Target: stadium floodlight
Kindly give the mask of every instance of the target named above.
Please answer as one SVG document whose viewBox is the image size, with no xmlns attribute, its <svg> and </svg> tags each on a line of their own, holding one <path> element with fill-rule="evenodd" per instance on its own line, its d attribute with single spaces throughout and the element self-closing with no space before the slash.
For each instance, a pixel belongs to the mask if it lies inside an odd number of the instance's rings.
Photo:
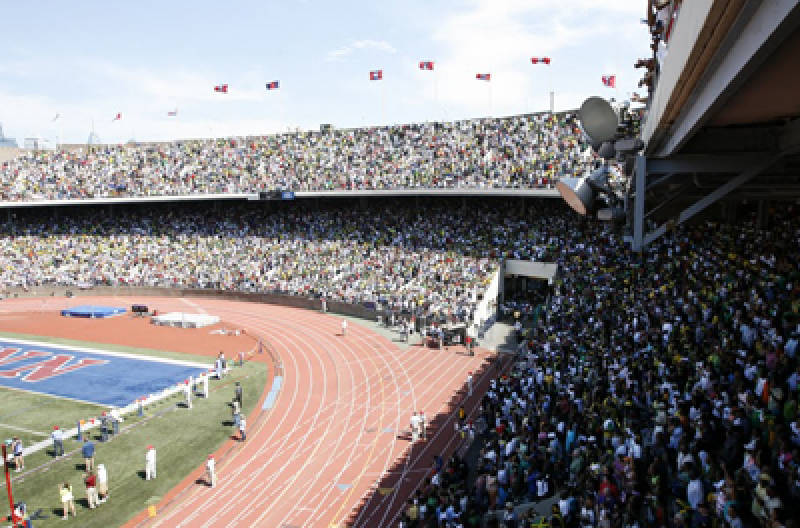
<svg viewBox="0 0 800 528">
<path fill-rule="evenodd" d="M 594 192 L 589 185 L 586 176 L 582 178 L 563 178 L 556 183 L 556 188 L 562 197 L 571 208 L 581 215 L 585 216 L 592 207 L 594 200 Z"/>
<path fill-rule="evenodd" d="M 604 98 L 594 96 L 586 99 L 581 106 L 578 114 L 582 129 L 590 139 L 593 145 L 600 145 L 613 139 L 616 135 L 619 122 L 619 118 L 617 114 L 608 102 Z"/>
<path fill-rule="evenodd" d="M 578 213 L 584 216 L 593 210 L 595 199 L 599 192 L 610 193 L 608 186 L 608 181 L 611 170 L 606 164 L 591 173 L 590 175 L 579 178 L 564 178 L 556 183 L 556 188 L 562 197 L 570 207 Z"/>
</svg>

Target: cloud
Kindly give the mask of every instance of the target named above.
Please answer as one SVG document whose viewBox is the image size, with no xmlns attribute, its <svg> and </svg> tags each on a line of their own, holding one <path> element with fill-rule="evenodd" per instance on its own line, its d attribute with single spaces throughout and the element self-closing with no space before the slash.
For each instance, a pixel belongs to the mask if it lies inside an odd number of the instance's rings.
<svg viewBox="0 0 800 528">
<path fill-rule="evenodd" d="M 547 101 L 547 92 L 557 83 L 585 84 L 589 75 L 594 75 L 595 55 L 618 56 L 610 47 L 616 45 L 621 25 L 628 31 L 627 25 L 636 20 L 643 10 L 639 2 L 625 1 L 598 3 L 594 0 L 560 0 L 555 7 L 553 2 L 541 0 L 473 0 L 468 7 L 442 17 L 433 31 L 432 38 L 441 48 L 437 63 L 440 102 L 461 109 L 460 113 L 480 115 L 491 105 L 493 115 L 526 112 L 532 100 L 537 102 L 537 111 L 546 108 L 539 103 Z M 553 56 L 552 65 L 533 67 L 529 61 L 532 56 Z M 475 81 L 475 73 L 492 73 L 491 83 Z M 571 72 L 564 67 L 568 55 L 579 55 L 577 60 L 570 58 Z M 647 52 L 646 41 L 641 51 Z M 633 40 L 631 48 L 639 43 Z"/>
<path fill-rule="evenodd" d="M 393 54 L 397 51 L 392 45 L 385 41 L 381 40 L 379 41 L 366 39 L 368 40 L 356 40 L 345 46 L 329 51 L 326 57 L 327 61 L 332 62 L 339 61 L 350 55 L 357 50 L 373 50 Z"/>
<path fill-rule="evenodd" d="M 253 135 L 282 131 L 285 127 L 280 119 L 284 112 L 286 96 L 280 93 L 267 94 L 263 87 L 263 75 L 255 70 L 239 72 L 229 77 L 220 76 L 212 72 L 187 71 L 179 69 L 157 71 L 145 68 L 131 68 L 100 60 L 86 59 L 77 66 L 82 72 L 89 72 L 84 80 L 88 92 L 65 98 L 63 93 L 18 93 L 12 90 L 0 88 L 0 106 L 3 110 L 3 121 L 5 133 L 15 136 L 21 145 L 23 137 L 43 137 L 55 142 L 59 138 L 71 144 L 85 141 L 93 125 L 102 142 L 116 143 L 135 138 L 142 141 L 216 136 Z M 226 81 L 231 88 L 228 94 L 214 93 L 213 86 Z M 179 109 L 177 118 L 167 116 L 167 111 Z M 123 115 L 122 120 L 112 121 L 118 111 Z M 61 115 L 54 123 L 55 114 Z"/>
</svg>

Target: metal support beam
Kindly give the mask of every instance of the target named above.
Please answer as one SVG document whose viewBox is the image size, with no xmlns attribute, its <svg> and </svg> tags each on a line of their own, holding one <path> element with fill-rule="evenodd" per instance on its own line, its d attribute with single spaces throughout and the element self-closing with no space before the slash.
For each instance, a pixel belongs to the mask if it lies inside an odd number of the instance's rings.
<svg viewBox="0 0 800 528">
<path fill-rule="evenodd" d="M 756 225 L 757 229 L 762 229 L 765 224 L 766 214 L 765 200 L 759 199 L 757 207 L 757 223 Z"/>
<path fill-rule="evenodd" d="M 797 6 L 797 0 L 777 0 L 763 1 L 759 0 L 746 5 L 727 37 L 732 41 L 729 46 L 721 46 L 709 65 L 691 97 L 672 127 L 668 138 L 655 154 L 661 158 L 676 153 L 708 119 L 756 70 L 771 54 L 794 28 L 793 23 L 783 24 Z"/>
<path fill-rule="evenodd" d="M 641 252 L 643 248 L 644 222 L 645 200 L 647 169 L 647 160 L 642 154 L 636 157 L 634 170 L 635 184 L 634 192 L 633 233 L 633 239 L 632 250 L 636 252 Z"/>
<path fill-rule="evenodd" d="M 648 183 L 647 188 L 649 190 L 662 184 L 671 179 L 677 173 L 669 173 L 660 177 L 655 180 Z"/>
<path fill-rule="evenodd" d="M 764 158 L 764 153 L 749 154 L 703 155 L 688 155 L 662 159 L 647 159 L 647 174 L 692 173 L 739 173 L 755 165 Z"/>
<path fill-rule="evenodd" d="M 661 200 L 659 204 L 646 211 L 645 218 L 648 218 L 663 208 L 667 206 L 673 202 L 677 199 L 684 195 L 685 191 L 691 187 L 692 187 L 692 183 L 685 183 L 679 187 L 677 191 L 675 191 Z"/>
<path fill-rule="evenodd" d="M 800 147 L 800 119 L 795 119 L 784 126 L 778 141 L 780 151 L 791 152 L 797 151 Z"/>
<path fill-rule="evenodd" d="M 679 225 L 702 211 L 710 205 L 718 201 L 732 191 L 761 173 L 767 169 L 782 157 L 784 153 L 774 154 L 759 164 L 744 171 L 691 206 L 682 211 L 674 221 L 663 224 L 645 236 L 643 242 L 644 245 L 648 245 L 666 232 L 667 224 Z"/>
</svg>

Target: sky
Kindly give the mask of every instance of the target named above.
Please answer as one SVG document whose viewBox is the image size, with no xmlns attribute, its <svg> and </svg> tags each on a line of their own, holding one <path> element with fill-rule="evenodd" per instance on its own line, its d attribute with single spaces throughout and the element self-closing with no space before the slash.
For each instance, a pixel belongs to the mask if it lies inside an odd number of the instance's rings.
<svg viewBox="0 0 800 528">
<path fill-rule="evenodd" d="M 338 128 L 509 115 L 549 109 L 549 91 L 554 91 L 556 110 L 577 108 L 585 98 L 594 95 L 624 99 L 636 90 L 642 71 L 632 68 L 636 59 L 649 54 L 649 34 L 640 20 L 645 16 L 647 0 L 371 0 L 223 0 L 107 2 L 94 0 L 18 2 L 0 0 L 3 29 L 0 33 L 0 122 L 5 133 L 22 145 L 24 137 L 37 137 L 65 143 L 86 143 L 92 127 L 102 143 L 271 134 L 299 128 L 307 131 L 327 122 Z M 617 89 L 603 87 L 600 76 L 617 75 Z M 551 57 L 551 65 L 531 65 L 531 57 Z M 383 69 L 382 81 L 369 81 L 369 71 Z M 434 61 L 434 71 L 420 71 L 419 61 Z M 267 92 L 265 82 L 279 80 L 281 88 Z M 214 86 L 227 83 L 228 94 L 214 93 Z M 490 82 L 476 80 L 476 73 L 491 73 Z"/>
</svg>

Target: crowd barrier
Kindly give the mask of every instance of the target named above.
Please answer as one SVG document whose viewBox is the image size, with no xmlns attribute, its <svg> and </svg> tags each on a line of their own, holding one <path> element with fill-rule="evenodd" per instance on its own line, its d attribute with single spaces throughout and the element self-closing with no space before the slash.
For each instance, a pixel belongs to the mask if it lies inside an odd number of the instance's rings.
<svg viewBox="0 0 800 528">
<path fill-rule="evenodd" d="M 188 407 L 191 408 L 191 398 L 197 394 L 197 388 L 200 384 L 203 397 L 208 397 L 209 391 L 208 387 L 209 379 L 213 372 L 213 368 L 208 373 L 202 374 L 196 378 L 190 378 L 184 381 L 165 388 L 159 392 L 143 396 L 124 407 L 115 409 L 109 408 L 108 424 L 112 424 L 118 416 L 118 423 L 124 421 L 124 417 L 135 412 L 142 416 L 146 407 L 179 393 L 185 393 Z M 63 438 L 68 439 L 73 438 L 80 440 L 85 432 L 95 429 L 103 425 L 103 417 L 91 417 L 77 422 L 75 427 L 62 430 Z M 53 446 L 53 441 L 50 437 L 22 448 L 25 456 Z"/>
</svg>

